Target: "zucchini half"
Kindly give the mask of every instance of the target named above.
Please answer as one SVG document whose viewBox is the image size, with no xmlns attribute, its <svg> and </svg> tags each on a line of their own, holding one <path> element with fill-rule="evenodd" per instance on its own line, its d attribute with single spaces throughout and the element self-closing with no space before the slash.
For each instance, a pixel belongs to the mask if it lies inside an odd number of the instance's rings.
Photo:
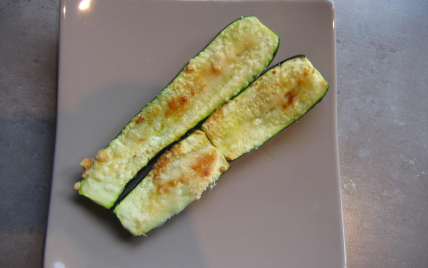
<svg viewBox="0 0 428 268">
<path fill-rule="evenodd" d="M 269 139 L 286 127 L 290 125 L 301 117 L 323 98 L 328 89 L 328 84 L 305 56 L 299 55 L 286 60 L 268 70 L 239 95 L 228 103 L 217 109 L 202 126 L 202 130 L 206 133 L 211 142 L 223 153 L 228 160 L 233 160 L 255 148 L 259 147 Z"/>
<path fill-rule="evenodd" d="M 161 156 L 148 174 L 126 198 L 116 206 L 114 211 L 124 227 L 135 236 L 139 236 L 143 235 L 152 229 L 161 225 L 168 219 L 181 211 L 194 200 L 199 199 L 204 190 L 215 183 L 222 173 L 228 170 L 230 166 L 224 156 L 209 141 L 203 131 L 197 130 L 189 136 L 173 146 L 171 150 L 166 152 Z"/>
<path fill-rule="evenodd" d="M 148 104 L 124 127 L 119 135 L 109 143 L 107 147 L 98 152 L 95 159 L 89 158 L 84 159 L 80 164 L 84 171 L 81 181 L 75 184 L 74 190 L 107 208 L 111 208 L 123 190 L 126 184 L 160 151 L 178 139 L 210 114 L 219 106 L 236 95 L 258 76 L 271 62 L 277 50 L 279 43 L 279 38 L 271 31 L 257 20 L 255 16 L 241 18 L 231 23 L 224 29 L 209 43 L 205 49 L 192 59 L 188 63 L 167 87 L 160 92 L 155 99 Z"/>
</svg>

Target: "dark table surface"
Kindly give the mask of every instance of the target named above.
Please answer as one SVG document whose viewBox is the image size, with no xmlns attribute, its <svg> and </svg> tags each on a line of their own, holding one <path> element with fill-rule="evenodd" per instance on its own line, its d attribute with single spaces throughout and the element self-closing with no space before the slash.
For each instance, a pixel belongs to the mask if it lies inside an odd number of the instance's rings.
<svg viewBox="0 0 428 268">
<path fill-rule="evenodd" d="M 336 18 L 337 75 L 338 93 L 338 132 L 342 191 L 348 268 L 371 267 L 428 267 L 428 71 L 428 0 L 381 0 L 377 1 L 359 0 L 350 1 L 336 0 L 335 4 Z M 40 267 L 43 255 L 43 247 L 48 211 L 55 142 L 59 0 L 1 0 L 0 6 L 0 188 L 2 192 L 0 203 L 0 267 Z"/>
</svg>

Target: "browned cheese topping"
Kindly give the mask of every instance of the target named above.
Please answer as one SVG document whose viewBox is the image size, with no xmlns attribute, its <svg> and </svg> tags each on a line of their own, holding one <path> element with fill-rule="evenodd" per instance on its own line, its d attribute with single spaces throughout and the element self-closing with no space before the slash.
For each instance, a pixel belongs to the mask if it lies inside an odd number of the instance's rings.
<svg viewBox="0 0 428 268">
<path fill-rule="evenodd" d="M 105 162 L 109 161 L 110 157 L 109 153 L 104 149 L 100 149 L 102 150 L 99 150 L 96 156 L 96 160 L 100 162 Z"/>
<path fill-rule="evenodd" d="M 81 183 L 80 182 L 76 182 L 74 185 L 74 190 L 77 191 L 81 188 Z"/>
<path fill-rule="evenodd" d="M 92 166 L 93 160 L 95 159 L 91 158 L 85 158 L 85 159 L 81 161 L 80 166 L 85 170 L 87 170 L 91 168 Z"/>
</svg>

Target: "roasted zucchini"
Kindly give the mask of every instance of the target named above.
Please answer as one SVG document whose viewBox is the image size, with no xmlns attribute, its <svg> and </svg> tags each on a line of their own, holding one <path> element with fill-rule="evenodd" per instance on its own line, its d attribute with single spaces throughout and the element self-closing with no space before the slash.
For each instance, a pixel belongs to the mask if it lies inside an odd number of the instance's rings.
<svg viewBox="0 0 428 268">
<path fill-rule="evenodd" d="M 211 142 L 225 155 L 228 160 L 233 160 L 261 145 L 280 131 L 294 122 L 306 113 L 323 98 L 328 89 L 328 84 L 305 56 L 296 56 L 282 62 L 267 71 L 239 95 L 228 103 L 217 109 L 202 126 L 202 130 L 206 133 Z"/>
<path fill-rule="evenodd" d="M 152 229 L 161 225 L 172 216 L 180 212 L 189 204 L 196 199 L 199 199 L 202 193 L 211 185 L 213 185 L 222 173 L 229 169 L 229 164 L 223 155 L 209 142 L 204 133 L 200 130 L 196 130 L 190 136 L 173 146 L 171 150 L 166 152 L 161 156 L 148 174 L 130 194 L 116 206 L 114 212 L 127 230 L 135 236 L 139 236 L 143 235 Z"/>
<path fill-rule="evenodd" d="M 167 146 L 177 140 L 198 123 L 209 115 L 219 106 L 236 95 L 252 81 L 269 65 L 275 54 L 279 44 L 279 38 L 266 27 L 259 22 L 257 18 L 252 16 L 239 19 L 231 23 L 214 38 L 205 49 L 192 59 L 188 63 L 167 87 L 160 92 L 155 99 L 145 106 L 122 130 L 120 134 L 103 149 L 98 152 L 95 159 L 87 158 L 81 162 L 81 167 L 85 170 L 81 181 L 75 184 L 74 188 L 97 203 L 107 208 L 112 207 L 126 185 L 136 174 L 139 170 L 147 165 L 148 161 Z"/>
</svg>

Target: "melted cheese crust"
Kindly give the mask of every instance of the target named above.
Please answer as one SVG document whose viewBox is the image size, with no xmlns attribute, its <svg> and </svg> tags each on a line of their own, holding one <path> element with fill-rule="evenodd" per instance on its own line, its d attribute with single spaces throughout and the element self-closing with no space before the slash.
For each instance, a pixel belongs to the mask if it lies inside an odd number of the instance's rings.
<svg viewBox="0 0 428 268">
<path fill-rule="evenodd" d="M 237 94 L 251 82 L 271 61 L 279 43 L 279 38 L 254 17 L 245 17 L 234 22 L 227 27 L 201 52 L 184 67 L 181 73 L 128 123 L 117 137 L 104 149 L 100 150 L 90 168 L 85 170 L 79 193 L 88 197 L 100 205 L 109 208 L 114 204 L 124 187 L 157 153 L 180 137 L 215 110 L 219 106 Z"/>
<path fill-rule="evenodd" d="M 174 146 L 159 158 L 153 168 L 138 186 L 116 207 L 114 211 L 120 220 L 123 226 L 136 236 L 142 235 L 154 228 L 163 224 L 167 219 L 183 210 L 187 205 L 196 199 L 199 199 L 203 191 L 215 182 L 221 174 L 229 168 L 229 164 L 222 154 L 209 142 L 203 131 L 197 130 L 188 137 Z"/>
<path fill-rule="evenodd" d="M 302 116 L 324 96 L 328 88 L 327 83 L 305 56 L 291 59 L 269 70 L 236 98 L 221 107 L 207 119 L 202 128 L 206 133 L 211 142 L 225 155 L 228 160 L 233 160 L 259 146 L 287 126 L 294 122 Z"/>
<path fill-rule="evenodd" d="M 259 74 L 263 71 L 270 62 L 279 43 L 279 38 L 254 17 L 246 17 L 236 21 L 228 26 L 201 52 L 184 67 L 181 73 L 128 123 L 117 137 L 104 149 L 100 150 L 90 168 L 85 170 L 79 193 L 88 197 L 97 203 L 109 209 L 117 199 L 125 186 L 158 152 L 182 136 L 200 121 L 205 118 L 219 106 L 238 93 L 244 88 Z"/>
</svg>

